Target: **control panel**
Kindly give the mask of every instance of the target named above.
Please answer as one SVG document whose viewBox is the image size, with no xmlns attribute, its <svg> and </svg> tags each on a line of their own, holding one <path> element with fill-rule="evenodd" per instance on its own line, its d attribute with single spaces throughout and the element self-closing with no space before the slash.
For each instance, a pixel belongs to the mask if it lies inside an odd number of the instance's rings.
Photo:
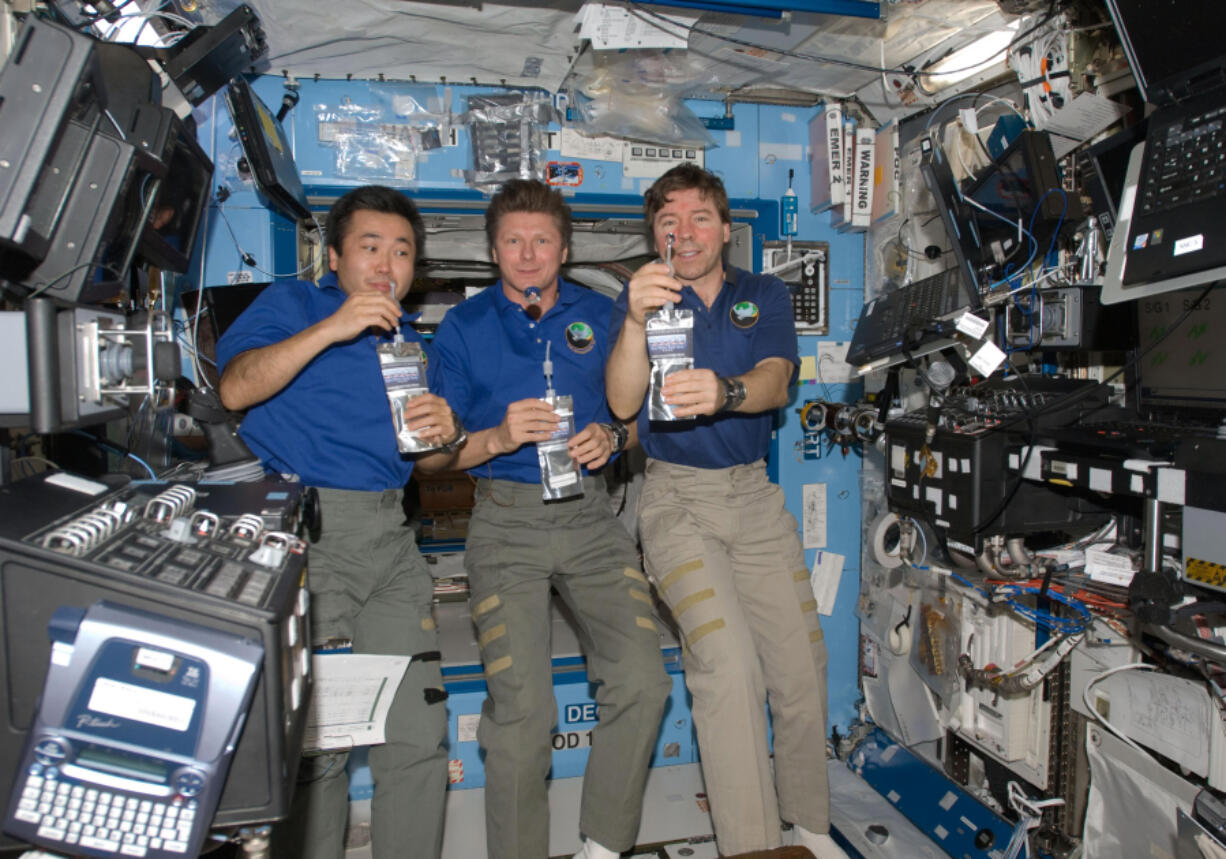
<svg viewBox="0 0 1226 859">
<path fill-rule="evenodd" d="M 256 607 L 263 605 L 272 583 L 292 557 L 303 557 L 307 543 L 292 533 L 266 529 L 263 518 L 254 513 L 243 513 L 224 523 L 218 514 L 195 508 L 197 491 L 187 483 L 168 487 L 142 503 L 140 494 L 113 497 L 78 515 L 28 535 L 26 541 L 58 553 L 88 558 L 109 569 L 152 578 L 167 584 Z"/>
<path fill-rule="evenodd" d="M 794 318 L 798 332 L 804 334 L 823 334 L 829 331 L 827 303 L 828 299 L 828 259 L 829 247 L 825 242 L 793 241 L 790 246 L 781 241 L 766 241 L 763 246 L 763 260 L 762 271 L 780 277 L 788 286 L 791 295 Z"/>
</svg>

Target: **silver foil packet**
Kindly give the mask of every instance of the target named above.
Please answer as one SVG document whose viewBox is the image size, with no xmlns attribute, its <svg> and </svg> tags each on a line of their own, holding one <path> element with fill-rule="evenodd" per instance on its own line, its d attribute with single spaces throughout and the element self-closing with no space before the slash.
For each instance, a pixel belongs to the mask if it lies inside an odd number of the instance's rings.
<svg viewBox="0 0 1226 859">
<path fill-rule="evenodd" d="M 648 354 L 651 362 L 651 373 L 649 389 L 649 419 L 655 421 L 690 420 L 693 416 L 679 418 L 674 414 L 672 406 L 663 400 L 662 389 L 665 379 L 673 373 L 693 368 L 693 312 L 688 309 L 666 307 L 647 316 L 645 324 Z"/>
<path fill-rule="evenodd" d="M 413 398 L 428 392 L 426 377 L 426 361 L 419 342 L 398 341 L 379 343 L 377 349 L 384 383 L 388 398 L 399 451 L 403 453 L 419 453 L 435 449 L 439 445 L 423 441 L 415 432 L 407 426 L 404 417 L 404 409 Z"/>
<path fill-rule="evenodd" d="M 573 400 L 570 394 L 546 398 L 560 420 L 555 432 L 548 440 L 536 444 L 540 466 L 543 498 L 547 500 L 557 500 L 583 495 L 581 466 L 570 456 L 567 444 L 575 433 Z"/>
</svg>

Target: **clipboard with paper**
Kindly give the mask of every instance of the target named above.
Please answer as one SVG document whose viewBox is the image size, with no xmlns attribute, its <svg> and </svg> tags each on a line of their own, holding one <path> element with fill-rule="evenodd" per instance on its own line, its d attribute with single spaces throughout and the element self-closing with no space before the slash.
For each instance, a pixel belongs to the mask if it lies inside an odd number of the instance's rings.
<svg viewBox="0 0 1226 859">
<path fill-rule="evenodd" d="M 385 743 L 385 724 L 388 711 L 411 660 L 410 656 L 338 653 L 317 653 L 312 656 L 314 689 L 303 742 L 303 751 L 308 754 L 347 750 L 359 746 Z"/>
</svg>

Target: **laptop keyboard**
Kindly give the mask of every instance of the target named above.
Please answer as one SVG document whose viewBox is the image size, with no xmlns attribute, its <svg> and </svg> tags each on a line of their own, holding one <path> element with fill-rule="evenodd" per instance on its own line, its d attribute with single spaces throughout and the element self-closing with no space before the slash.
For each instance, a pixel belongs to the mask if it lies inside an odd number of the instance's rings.
<svg viewBox="0 0 1226 859">
<path fill-rule="evenodd" d="M 966 305 L 966 301 L 961 285 L 961 270 L 955 267 L 933 276 L 912 284 L 904 293 L 907 299 L 904 317 L 895 333 L 900 337 L 910 325 L 921 327 Z"/>
<path fill-rule="evenodd" d="M 1179 121 L 1150 135 L 1151 156 L 1148 164 L 1140 206 L 1141 214 L 1151 214 L 1191 202 L 1213 198 L 1226 194 L 1226 107 L 1220 107 Z"/>
<path fill-rule="evenodd" d="M 961 270 L 956 267 L 916 282 L 878 300 L 871 312 L 862 320 L 855 333 L 848 360 L 856 363 L 896 353 L 905 345 L 914 345 L 932 339 L 933 331 L 924 332 L 937 320 L 961 308 L 968 307 L 967 293 L 962 285 Z"/>
</svg>

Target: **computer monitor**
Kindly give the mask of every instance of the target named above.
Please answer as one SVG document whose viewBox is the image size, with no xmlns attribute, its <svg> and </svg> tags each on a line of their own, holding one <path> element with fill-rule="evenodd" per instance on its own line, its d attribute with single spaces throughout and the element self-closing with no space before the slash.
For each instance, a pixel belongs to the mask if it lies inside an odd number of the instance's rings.
<svg viewBox="0 0 1226 859">
<path fill-rule="evenodd" d="M 265 288 L 268 284 L 236 284 L 224 286 L 206 287 L 199 291 L 204 302 L 206 317 L 209 321 L 214 340 L 218 340 Z"/>
<path fill-rule="evenodd" d="M 138 253 L 142 260 L 166 271 L 186 272 L 191 258 L 204 208 L 210 193 L 213 164 L 197 142 L 193 126 L 180 119 L 171 111 L 162 108 L 165 112 L 165 124 L 160 133 L 156 151 L 167 172 L 160 182 L 142 233 Z"/>
<path fill-rule="evenodd" d="M 278 210 L 295 221 L 309 221 L 312 216 L 289 143 L 275 115 L 255 94 L 246 80 L 236 76 L 227 87 L 226 98 L 251 174 L 260 190 Z"/>
<path fill-rule="evenodd" d="M 1143 358 L 1138 369 L 1137 403 L 1143 413 L 1169 414 L 1173 411 L 1219 415 L 1226 409 L 1226 287 L 1215 287 L 1192 309 L 1204 286 L 1168 292 L 1136 302 L 1138 326 L 1137 344 L 1141 350 L 1154 346 Z M 1186 312 L 1187 316 L 1176 330 L 1154 345 Z"/>
<path fill-rule="evenodd" d="M 981 240 L 988 246 L 997 241 L 1004 250 L 1002 256 L 1021 244 L 1020 250 L 1013 254 L 1016 269 L 1032 256 L 1036 260 L 1042 260 L 1048 252 L 1057 231 L 1071 230 L 1083 219 L 1084 213 L 1078 194 L 1064 191 L 1049 136 L 1046 132 L 1023 130 L 990 165 L 965 185 L 963 195 L 972 202 Z M 1033 234 L 1036 246 L 1032 248 L 1028 240 L 1018 241 L 1019 223 Z"/>
<path fill-rule="evenodd" d="M 1183 90 L 1187 83 L 1203 75 L 1217 75 L 1222 66 L 1222 46 L 1217 23 L 1220 18 L 1221 4 L 1216 0 L 1108 0 L 1107 5 L 1141 95 L 1147 103 L 1163 104 L 1188 94 Z"/>
</svg>

